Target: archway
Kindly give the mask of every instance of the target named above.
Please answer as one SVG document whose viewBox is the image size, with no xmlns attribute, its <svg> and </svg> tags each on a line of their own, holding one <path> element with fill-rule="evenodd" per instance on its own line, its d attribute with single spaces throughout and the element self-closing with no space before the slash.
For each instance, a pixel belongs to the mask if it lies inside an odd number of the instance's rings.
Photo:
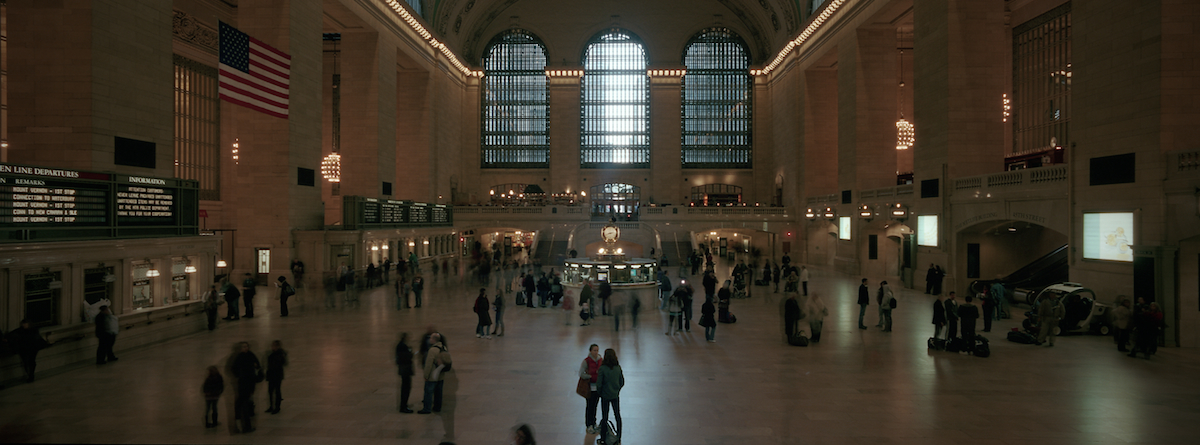
<svg viewBox="0 0 1200 445">
<path fill-rule="evenodd" d="M 621 220 L 631 220 L 636 219 L 640 205 L 641 187 L 622 183 L 607 183 L 591 187 L 589 192 L 592 204 L 592 215 L 611 217 Z"/>
</svg>

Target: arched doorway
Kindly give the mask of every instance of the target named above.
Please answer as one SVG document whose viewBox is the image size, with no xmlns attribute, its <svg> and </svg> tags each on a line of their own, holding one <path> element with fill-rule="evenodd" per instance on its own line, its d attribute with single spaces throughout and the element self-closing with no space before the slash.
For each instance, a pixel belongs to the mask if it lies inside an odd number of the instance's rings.
<svg viewBox="0 0 1200 445">
<path fill-rule="evenodd" d="M 640 205 L 640 197 L 641 187 L 622 183 L 607 183 L 591 187 L 590 192 L 593 216 L 613 217 L 618 219 L 629 220 L 636 219 Z"/>
</svg>

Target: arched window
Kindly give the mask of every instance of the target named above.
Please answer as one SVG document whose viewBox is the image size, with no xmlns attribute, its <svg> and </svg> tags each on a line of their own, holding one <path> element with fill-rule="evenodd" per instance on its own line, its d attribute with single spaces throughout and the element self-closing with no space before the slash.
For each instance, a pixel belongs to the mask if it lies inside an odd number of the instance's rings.
<svg viewBox="0 0 1200 445">
<path fill-rule="evenodd" d="M 488 44 L 483 61 L 484 75 L 482 93 L 481 164 L 482 168 L 547 168 L 549 164 L 549 140 L 547 80 L 545 70 L 547 57 L 544 45 L 537 37 L 524 30 L 514 29 L 498 35 Z"/>
<path fill-rule="evenodd" d="M 715 28 L 702 31 L 692 38 L 686 48 L 682 63 L 687 67 L 682 86 L 682 167 L 687 168 L 752 168 L 751 145 L 752 123 L 751 115 L 752 79 L 748 71 L 749 53 L 743 40 L 728 29 Z"/>
<path fill-rule="evenodd" d="M 647 73 L 647 55 L 643 44 L 636 36 L 626 30 L 610 29 L 599 34 L 588 43 L 583 57 L 584 75 L 581 86 L 581 168 L 648 168 L 650 164 L 649 99 L 649 79 Z"/>
</svg>

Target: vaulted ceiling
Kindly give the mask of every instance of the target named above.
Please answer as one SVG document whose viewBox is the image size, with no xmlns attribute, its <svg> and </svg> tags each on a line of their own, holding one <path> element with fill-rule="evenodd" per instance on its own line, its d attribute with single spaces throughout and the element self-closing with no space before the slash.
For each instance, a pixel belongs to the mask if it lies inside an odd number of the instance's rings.
<svg viewBox="0 0 1200 445">
<path fill-rule="evenodd" d="M 708 27 L 726 27 L 739 34 L 750 47 L 753 63 L 759 63 L 768 58 L 799 31 L 802 7 L 809 0 L 426 0 L 423 13 L 426 21 L 447 45 L 473 65 L 477 65 L 486 45 L 492 37 L 507 29 L 518 27 L 531 31 L 545 42 L 551 65 L 577 65 L 588 40 L 597 33 L 612 27 L 624 28 L 638 35 L 646 43 L 651 65 L 663 66 L 680 64 L 685 44 L 690 37 Z"/>
</svg>

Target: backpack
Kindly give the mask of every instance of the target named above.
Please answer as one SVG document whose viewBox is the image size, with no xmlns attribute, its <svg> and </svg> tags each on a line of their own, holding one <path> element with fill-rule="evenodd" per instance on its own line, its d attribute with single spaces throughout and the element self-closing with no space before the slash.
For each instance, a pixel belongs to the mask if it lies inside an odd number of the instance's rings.
<svg viewBox="0 0 1200 445">
<path fill-rule="evenodd" d="M 975 345 L 973 353 L 976 356 L 985 358 L 990 356 L 990 350 L 989 343 L 988 339 L 978 334 L 975 340 Z"/>
<path fill-rule="evenodd" d="M 294 288 L 289 284 L 285 283 L 282 289 L 282 295 L 286 297 L 294 296 L 296 292 Z"/>
<path fill-rule="evenodd" d="M 619 444 L 620 440 L 616 435 L 616 430 L 611 420 L 600 424 L 600 433 L 596 443 L 599 445 L 612 445 Z"/>
<path fill-rule="evenodd" d="M 951 339 L 946 342 L 945 350 L 948 352 L 958 352 L 963 350 L 964 342 L 961 338 L 956 337 Z"/>
<path fill-rule="evenodd" d="M 947 346 L 947 340 L 938 338 L 932 337 L 927 340 L 927 345 L 929 349 L 938 350 L 945 350 Z"/>
<path fill-rule="evenodd" d="M 799 332 L 795 332 L 788 340 L 788 344 L 792 346 L 797 346 L 804 347 L 808 346 L 809 339 Z"/>
<path fill-rule="evenodd" d="M 1032 335 L 1026 332 L 1018 331 L 1010 331 L 1007 335 L 1007 340 L 1013 342 L 1023 344 L 1036 344 L 1037 342 L 1036 338 Z"/>
<path fill-rule="evenodd" d="M 897 299 L 893 297 L 889 300 L 889 304 L 890 308 L 894 309 L 897 308 Z"/>
</svg>

